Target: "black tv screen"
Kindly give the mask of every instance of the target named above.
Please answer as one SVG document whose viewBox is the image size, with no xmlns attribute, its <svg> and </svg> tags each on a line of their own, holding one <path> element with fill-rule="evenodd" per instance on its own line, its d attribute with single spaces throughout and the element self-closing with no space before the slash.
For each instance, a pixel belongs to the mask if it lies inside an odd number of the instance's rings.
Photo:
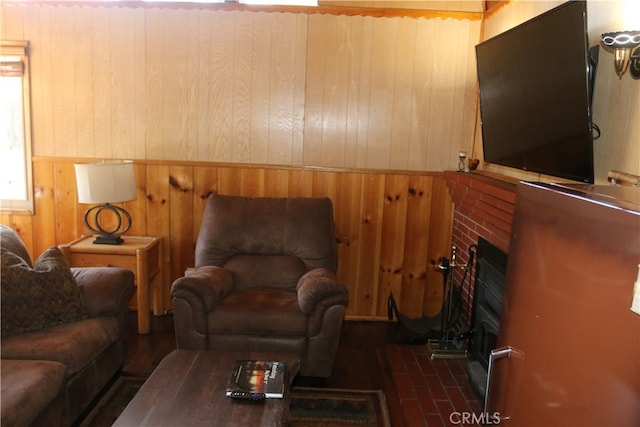
<svg viewBox="0 0 640 427">
<path fill-rule="evenodd" d="M 476 51 L 484 158 L 486 162 L 593 184 L 593 141 L 591 115 L 591 78 L 595 70 L 590 64 L 585 1 L 567 2 L 504 33 L 476 45 Z"/>
</svg>

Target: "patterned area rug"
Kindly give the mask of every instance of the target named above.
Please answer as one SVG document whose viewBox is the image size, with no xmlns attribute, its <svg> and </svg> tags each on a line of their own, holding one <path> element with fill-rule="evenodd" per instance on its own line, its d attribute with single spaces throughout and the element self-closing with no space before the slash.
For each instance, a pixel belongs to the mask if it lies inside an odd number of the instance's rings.
<svg viewBox="0 0 640 427">
<path fill-rule="evenodd" d="M 352 390 L 297 387 L 292 390 L 290 409 L 291 427 L 313 427 L 318 426 L 329 427 L 352 426 L 375 427 L 391 427 L 385 395 L 381 390 Z M 77 426 L 82 427 L 110 427 L 143 384 L 144 379 L 130 376 L 120 376 L 113 384 L 84 419 Z"/>
<path fill-rule="evenodd" d="M 305 388 L 297 387 L 292 390 L 290 408 L 290 417 L 292 426 L 356 426 L 379 427 L 391 427 L 385 395 L 381 390 L 356 390 Z"/>
</svg>

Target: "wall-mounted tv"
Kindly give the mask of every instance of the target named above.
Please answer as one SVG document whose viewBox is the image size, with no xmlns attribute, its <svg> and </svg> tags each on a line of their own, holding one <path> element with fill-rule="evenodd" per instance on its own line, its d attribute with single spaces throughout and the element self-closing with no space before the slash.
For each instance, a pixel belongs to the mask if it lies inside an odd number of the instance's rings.
<svg viewBox="0 0 640 427">
<path fill-rule="evenodd" d="M 484 158 L 486 162 L 587 183 L 594 183 L 591 101 L 595 64 L 591 59 L 588 42 L 586 1 L 568 2 L 477 45 L 476 52 Z"/>
</svg>

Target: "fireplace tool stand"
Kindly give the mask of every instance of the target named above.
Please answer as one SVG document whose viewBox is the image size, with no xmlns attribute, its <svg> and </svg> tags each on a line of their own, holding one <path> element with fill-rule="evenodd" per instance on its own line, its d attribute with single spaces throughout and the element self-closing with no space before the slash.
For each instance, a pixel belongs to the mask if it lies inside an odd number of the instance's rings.
<svg viewBox="0 0 640 427">
<path fill-rule="evenodd" d="M 441 320 L 441 335 L 440 339 L 429 339 L 426 346 L 429 355 L 431 359 L 466 359 L 468 350 L 464 347 L 460 348 L 460 344 L 449 337 L 449 330 L 453 325 L 449 324 L 451 320 L 453 305 L 453 298 L 455 283 L 455 268 L 466 269 L 468 265 L 465 263 L 458 263 L 456 257 L 457 248 L 454 244 L 452 247 L 451 259 L 448 263 L 444 258 L 436 267 L 444 273 L 448 280 L 445 279 L 445 285 L 443 302 Z"/>
</svg>

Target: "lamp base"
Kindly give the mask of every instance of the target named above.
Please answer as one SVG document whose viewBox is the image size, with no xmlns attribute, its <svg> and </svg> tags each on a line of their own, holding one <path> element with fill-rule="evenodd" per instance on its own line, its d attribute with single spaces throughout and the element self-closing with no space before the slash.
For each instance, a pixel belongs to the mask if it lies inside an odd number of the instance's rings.
<svg viewBox="0 0 640 427">
<path fill-rule="evenodd" d="M 93 244 L 100 244 L 119 245 L 123 243 L 124 243 L 124 239 L 118 235 L 98 235 L 94 241 L 93 240 Z"/>
<path fill-rule="evenodd" d="M 87 210 L 84 216 L 84 221 L 87 228 L 96 234 L 96 239 L 92 242 L 95 244 L 121 245 L 124 241 L 120 236 L 130 229 L 131 223 L 131 216 L 126 210 L 120 207 L 106 203 L 106 204 L 95 206 Z M 102 212 L 111 212 L 115 221 L 115 226 L 110 229 L 106 229 L 100 222 Z"/>
</svg>

